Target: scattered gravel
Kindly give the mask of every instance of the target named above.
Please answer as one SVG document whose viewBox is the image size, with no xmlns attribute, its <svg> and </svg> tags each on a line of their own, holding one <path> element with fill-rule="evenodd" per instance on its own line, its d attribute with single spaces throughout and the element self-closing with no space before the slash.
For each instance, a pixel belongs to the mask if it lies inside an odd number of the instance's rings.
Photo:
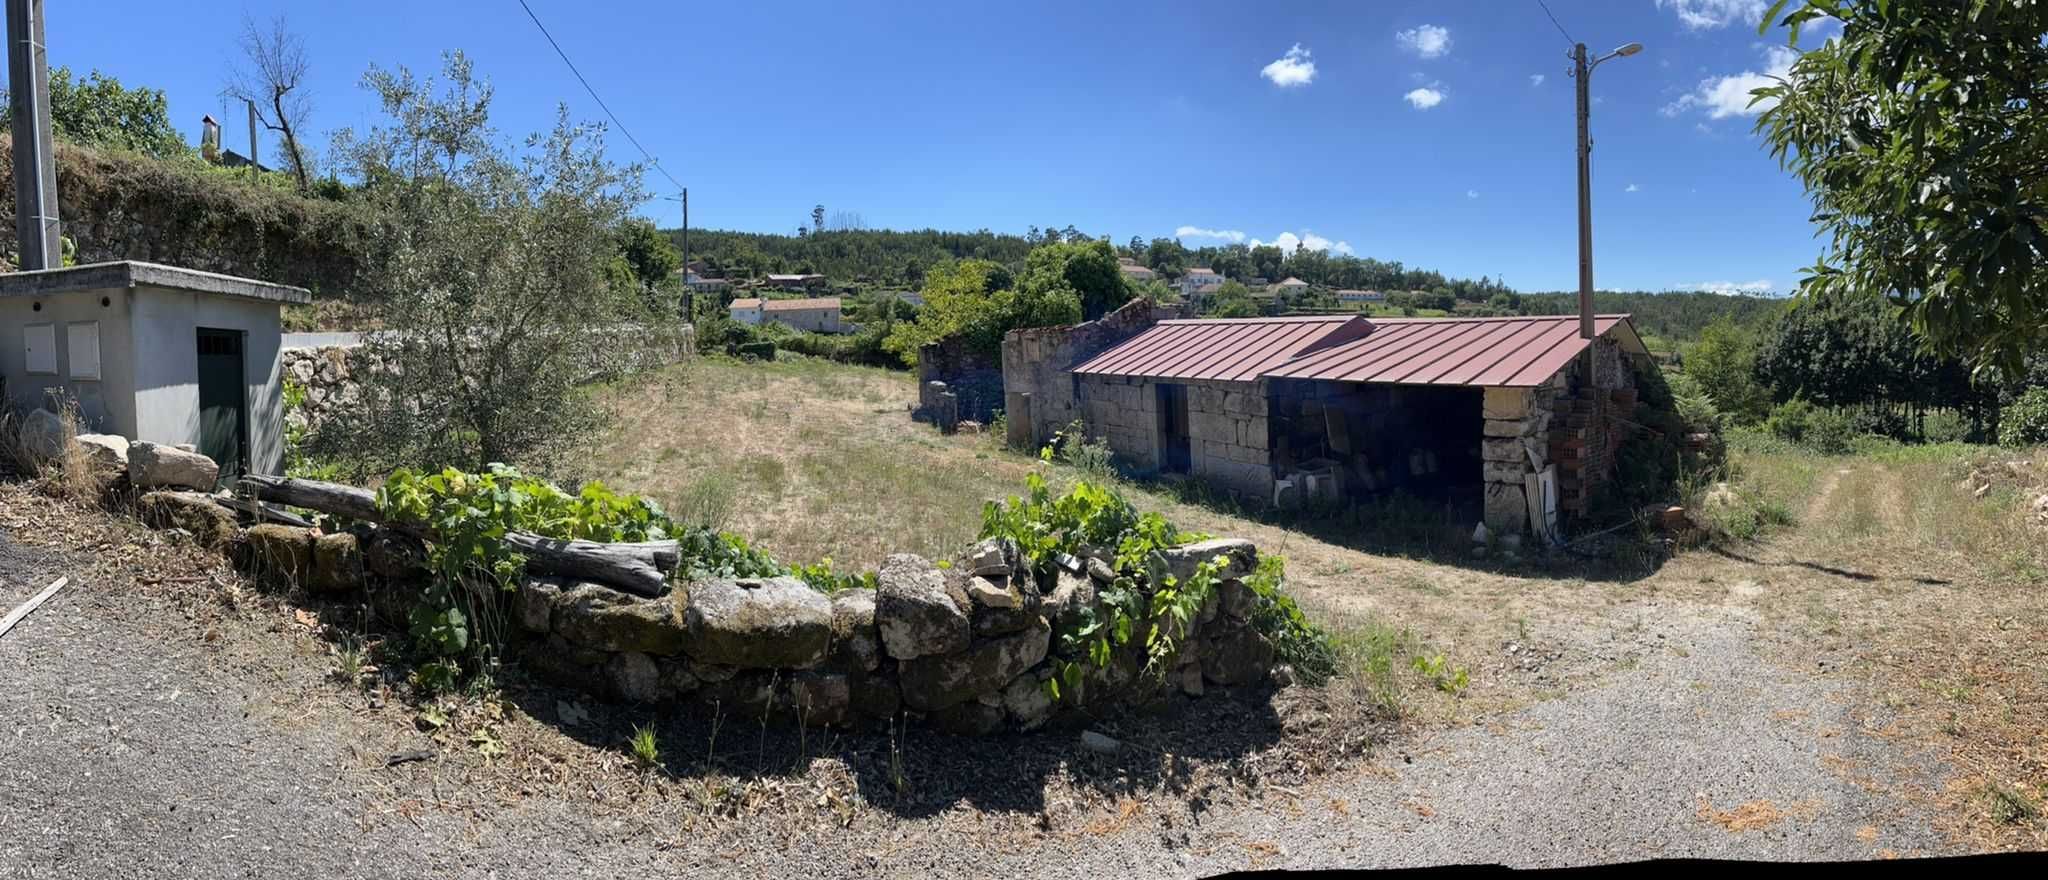
<svg viewBox="0 0 2048 880">
<path fill-rule="evenodd" d="M 977 742 L 913 733 L 902 738 L 921 792 L 891 807 L 879 775 L 897 741 L 876 735 L 804 743 L 808 768 L 758 776 L 743 791 L 709 795 L 702 777 L 645 778 L 618 768 L 588 771 L 563 756 L 612 765 L 626 712 L 592 706 L 600 721 L 560 727 L 554 699 L 514 693 L 523 712 L 503 724 L 514 755 L 493 765 L 416 731 L 401 707 L 382 707 L 327 680 L 326 647 L 277 608 L 212 607 L 107 568 L 102 557 L 23 547 L 0 538 L 0 596 L 22 596 L 61 573 L 77 581 L 0 642 L 0 720 L 0 862 L 27 876 L 311 877 L 744 875 L 755 876 L 1194 876 L 1241 868 L 1366 867 L 1455 863 L 1567 865 L 1662 857 L 1848 859 L 1947 852 L 1921 809 L 1895 791 L 1939 774 L 1881 737 L 1854 685 L 1825 670 L 1789 670 L 1761 658 L 1756 625 L 1741 609 L 1671 602 L 1624 605 L 1574 633 L 1547 633 L 1502 655 L 1502 665 L 1528 675 L 1587 656 L 1621 669 L 1568 695 L 1465 727 L 1393 741 L 1369 767 L 1290 775 L 1286 749 L 1272 742 L 1284 720 L 1212 699 L 1197 717 L 1175 719 L 1184 743 L 1252 736 L 1239 758 L 1213 752 L 1188 780 L 1161 779 L 1157 741 L 1135 726 L 1108 731 L 1124 744 L 1113 757 L 1083 752 L 1073 732 Z M 736 724 L 721 732 L 721 749 L 746 750 L 772 737 Z M 701 797 L 735 802 L 730 816 L 683 807 Z M 424 748 L 438 756 L 386 767 L 389 757 Z M 834 799 L 853 790 L 867 801 L 842 811 Z"/>
</svg>

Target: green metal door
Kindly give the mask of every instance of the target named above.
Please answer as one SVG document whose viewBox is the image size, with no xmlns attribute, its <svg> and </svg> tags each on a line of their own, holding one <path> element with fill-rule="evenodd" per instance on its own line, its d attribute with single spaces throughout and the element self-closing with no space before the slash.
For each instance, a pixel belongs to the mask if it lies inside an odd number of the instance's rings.
<svg viewBox="0 0 2048 880">
<path fill-rule="evenodd" d="M 200 419 L 199 451 L 219 463 L 221 480 L 226 484 L 248 470 L 246 394 L 244 381 L 242 333 L 238 331 L 199 328 L 197 332 L 197 373 Z"/>
</svg>

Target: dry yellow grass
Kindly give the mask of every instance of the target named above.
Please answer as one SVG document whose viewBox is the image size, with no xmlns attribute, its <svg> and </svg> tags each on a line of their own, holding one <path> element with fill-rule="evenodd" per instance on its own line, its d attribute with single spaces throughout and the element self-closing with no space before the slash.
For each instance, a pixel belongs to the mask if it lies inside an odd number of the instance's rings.
<svg viewBox="0 0 2048 880">
<path fill-rule="evenodd" d="M 1870 448 L 1850 457 L 1736 444 L 1737 481 L 1744 491 L 1781 504 L 1798 522 L 1751 544 L 1687 551 L 1642 575 L 1379 555 L 1137 486 L 1125 490 L 1141 508 L 1161 511 L 1183 528 L 1250 539 L 1288 559 L 1290 589 L 1317 620 L 1346 634 L 1361 656 L 1393 656 L 1397 666 L 1383 682 L 1360 685 L 1362 700 L 1377 686 L 1425 717 L 1467 719 L 1553 696 L 1630 668 L 1623 661 L 1580 664 L 1539 690 L 1510 675 L 1491 674 L 1508 642 L 1526 644 L 1637 613 L 1646 599 L 1670 608 L 1734 606 L 1755 612 L 1775 660 L 1808 671 L 1815 646 L 1837 647 L 1855 658 L 1853 673 L 1882 702 L 1894 735 L 1937 749 L 1959 773 L 1946 804 L 1957 834 L 1984 848 L 2048 845 L 2041 818 L 1999 823 L 1995 790 L 2040 800 L 2048 788 L 2048 565 L 2024 492 L 2005 488 L 1977 497 L 1960 483 L 1987 450 L 1959 446 Z M 1038 469 L 1058 484 L 1074 475 L 976 436 L 943 437 L 905 417 L 916 390 L 906 374 L 816 362 L 748 364 L 712 359 L 688 364 L 609 390 L 618 426 L 587 460 L 589 471 L 620 488 L 652 494 L 681 515 L 711 519 L 792 562 L 831 557 L 841 568 L 872 567 L 891 551 L 946 557 L 974 537 L 983 500 L 1019 491 L 1025 474 Z M 1398 668 L 1411 654 L 1439 655 L 1473 672 L 1470 688 L 1451 695 Z"/>
<path fill-rule="evenodd" d="M 721 359 L 701 359 L 612 389 L 607 398 L 617 416 L 612 430 L 589 456 L 588 471 L 616 487 L 651 495 L 676 515 L 740 533 L 785 561 L 808 562 L 830 557 L 839 568 L 872 569 L 890 552 L 914 552 L 933 558 L 947 557 L 974 540 L 983 500 L 1019 491 L 1032 460 L 999 452 L 986 436 L 943 436 L 906 418 L 916 390 L 905 373 L 811 361 L 747 364 Z"/>
</svg>

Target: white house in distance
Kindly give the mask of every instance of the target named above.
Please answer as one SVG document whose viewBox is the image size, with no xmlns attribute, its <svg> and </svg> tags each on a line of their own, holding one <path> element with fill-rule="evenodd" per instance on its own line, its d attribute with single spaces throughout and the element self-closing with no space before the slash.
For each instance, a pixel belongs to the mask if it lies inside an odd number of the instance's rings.
<svg viewBox="0 0 2048 880">
<path fill-rule="evenodd" d="M 841 299 L 836 297 L 797 299 L 760 299 L 754 298 L 736 299 L 729 305 L 729 315 L 737 322 L 753 325 L 775 322 L 803 331 L 834 334 L 854 332 L 857 328 L 843 320 L 841 312 Z"/>
<path fill-rule="evenodd" d="M 677 270 L 677 275 L 681 276 L 685 287 L 693 292 L 702 293 L 722 292 L 730 289 L 732 285 L 729 280 L 722 278 L 714 278 L 701 275 L 696 271 L 688 269 Z"/>
<path fill-rule="evenodd" d="M 45 409 L 56 396 L 76 403 L 83 430 L 168 445 L 191 444 L 220 464 L 223 480 L 244 473 L 283 473 L 283 373 L 280 363 L 282 305 L 310 303 L 310 292 L 300 288 L 137 261 L 122 261 L 0 275 L 0 385 L 10 406 Z"/>
<path fill-rule="evenodd" d="M 1358 305 L 1385 303 L 1386 295 L 1383 291 L 1371 290 L 1343 289 L 1336 291 L 1336 297 L 1340 303 Z"/>
<path fill-rule="evenodd" d="M 762 321 L 763 312 L 762 307 L 764 300 L 757 298 L 735 298 L 728 306 L 729 316 L 733 321 L 744 324 L 758 326 Z"/>
<path fill-rule="evenodd" d="M 1155 279 L 1158 275 L 1155 271 L 1137 262 L 1132 258 L 1125 257 L 1118 260 L 1120 270 L 1125 277 L 1135 281 L 1147 281 Z"/>
<path fill-rule="evenodd" d="M 1291 276 L 1271 286 L 1276 294 L 1297 295 L 1305 292 L 1309 289 L 1310 285 L 1298 278 Z"/>
<path fill-rule="evenodd" d="M 1180 288 L 1183 296 L 1190 299 L 1213 293 L 1225 280 L 1223 276 L 1208 268 L 1190 268 L 1180 281 Z"/>
</svg>

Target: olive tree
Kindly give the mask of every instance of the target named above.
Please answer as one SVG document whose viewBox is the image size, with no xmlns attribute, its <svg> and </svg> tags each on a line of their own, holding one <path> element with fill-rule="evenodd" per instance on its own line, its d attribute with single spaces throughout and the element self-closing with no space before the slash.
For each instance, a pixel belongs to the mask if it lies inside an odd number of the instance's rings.
<svg viewBox="0 0 2048 880">
<path fill-rule="evenodd" d="M 376 270 L 385 330 L 368 336 L 364 415 L 343 424 L 321 444 L 367 471 L 400 466 L 482 466 L 496 461 L 545 468 L 598 425 L 602 414 L 579 386 L 591 379 L 623 370 L 645 351 L 643 340 L 662 338 L 664 310 L 650 308 L 635 283 L 610 271 L 619 230 L 642 197 L 639 166 L 614 166 L 604 155 L 600 128 L 572 123 L 564 107 L 550 132 L 529 137 L 517 149 L 501 141 L 489 122 L 492 88 L 474 77 L 469 59 L 451 52 L 439 81 L 373 67 L 363 83 L 380 98 L 388 124 L 336 135 L 336 158 L 363 183 L 363 197 L 379 216 L 390 259 Z"/>
</svg>

